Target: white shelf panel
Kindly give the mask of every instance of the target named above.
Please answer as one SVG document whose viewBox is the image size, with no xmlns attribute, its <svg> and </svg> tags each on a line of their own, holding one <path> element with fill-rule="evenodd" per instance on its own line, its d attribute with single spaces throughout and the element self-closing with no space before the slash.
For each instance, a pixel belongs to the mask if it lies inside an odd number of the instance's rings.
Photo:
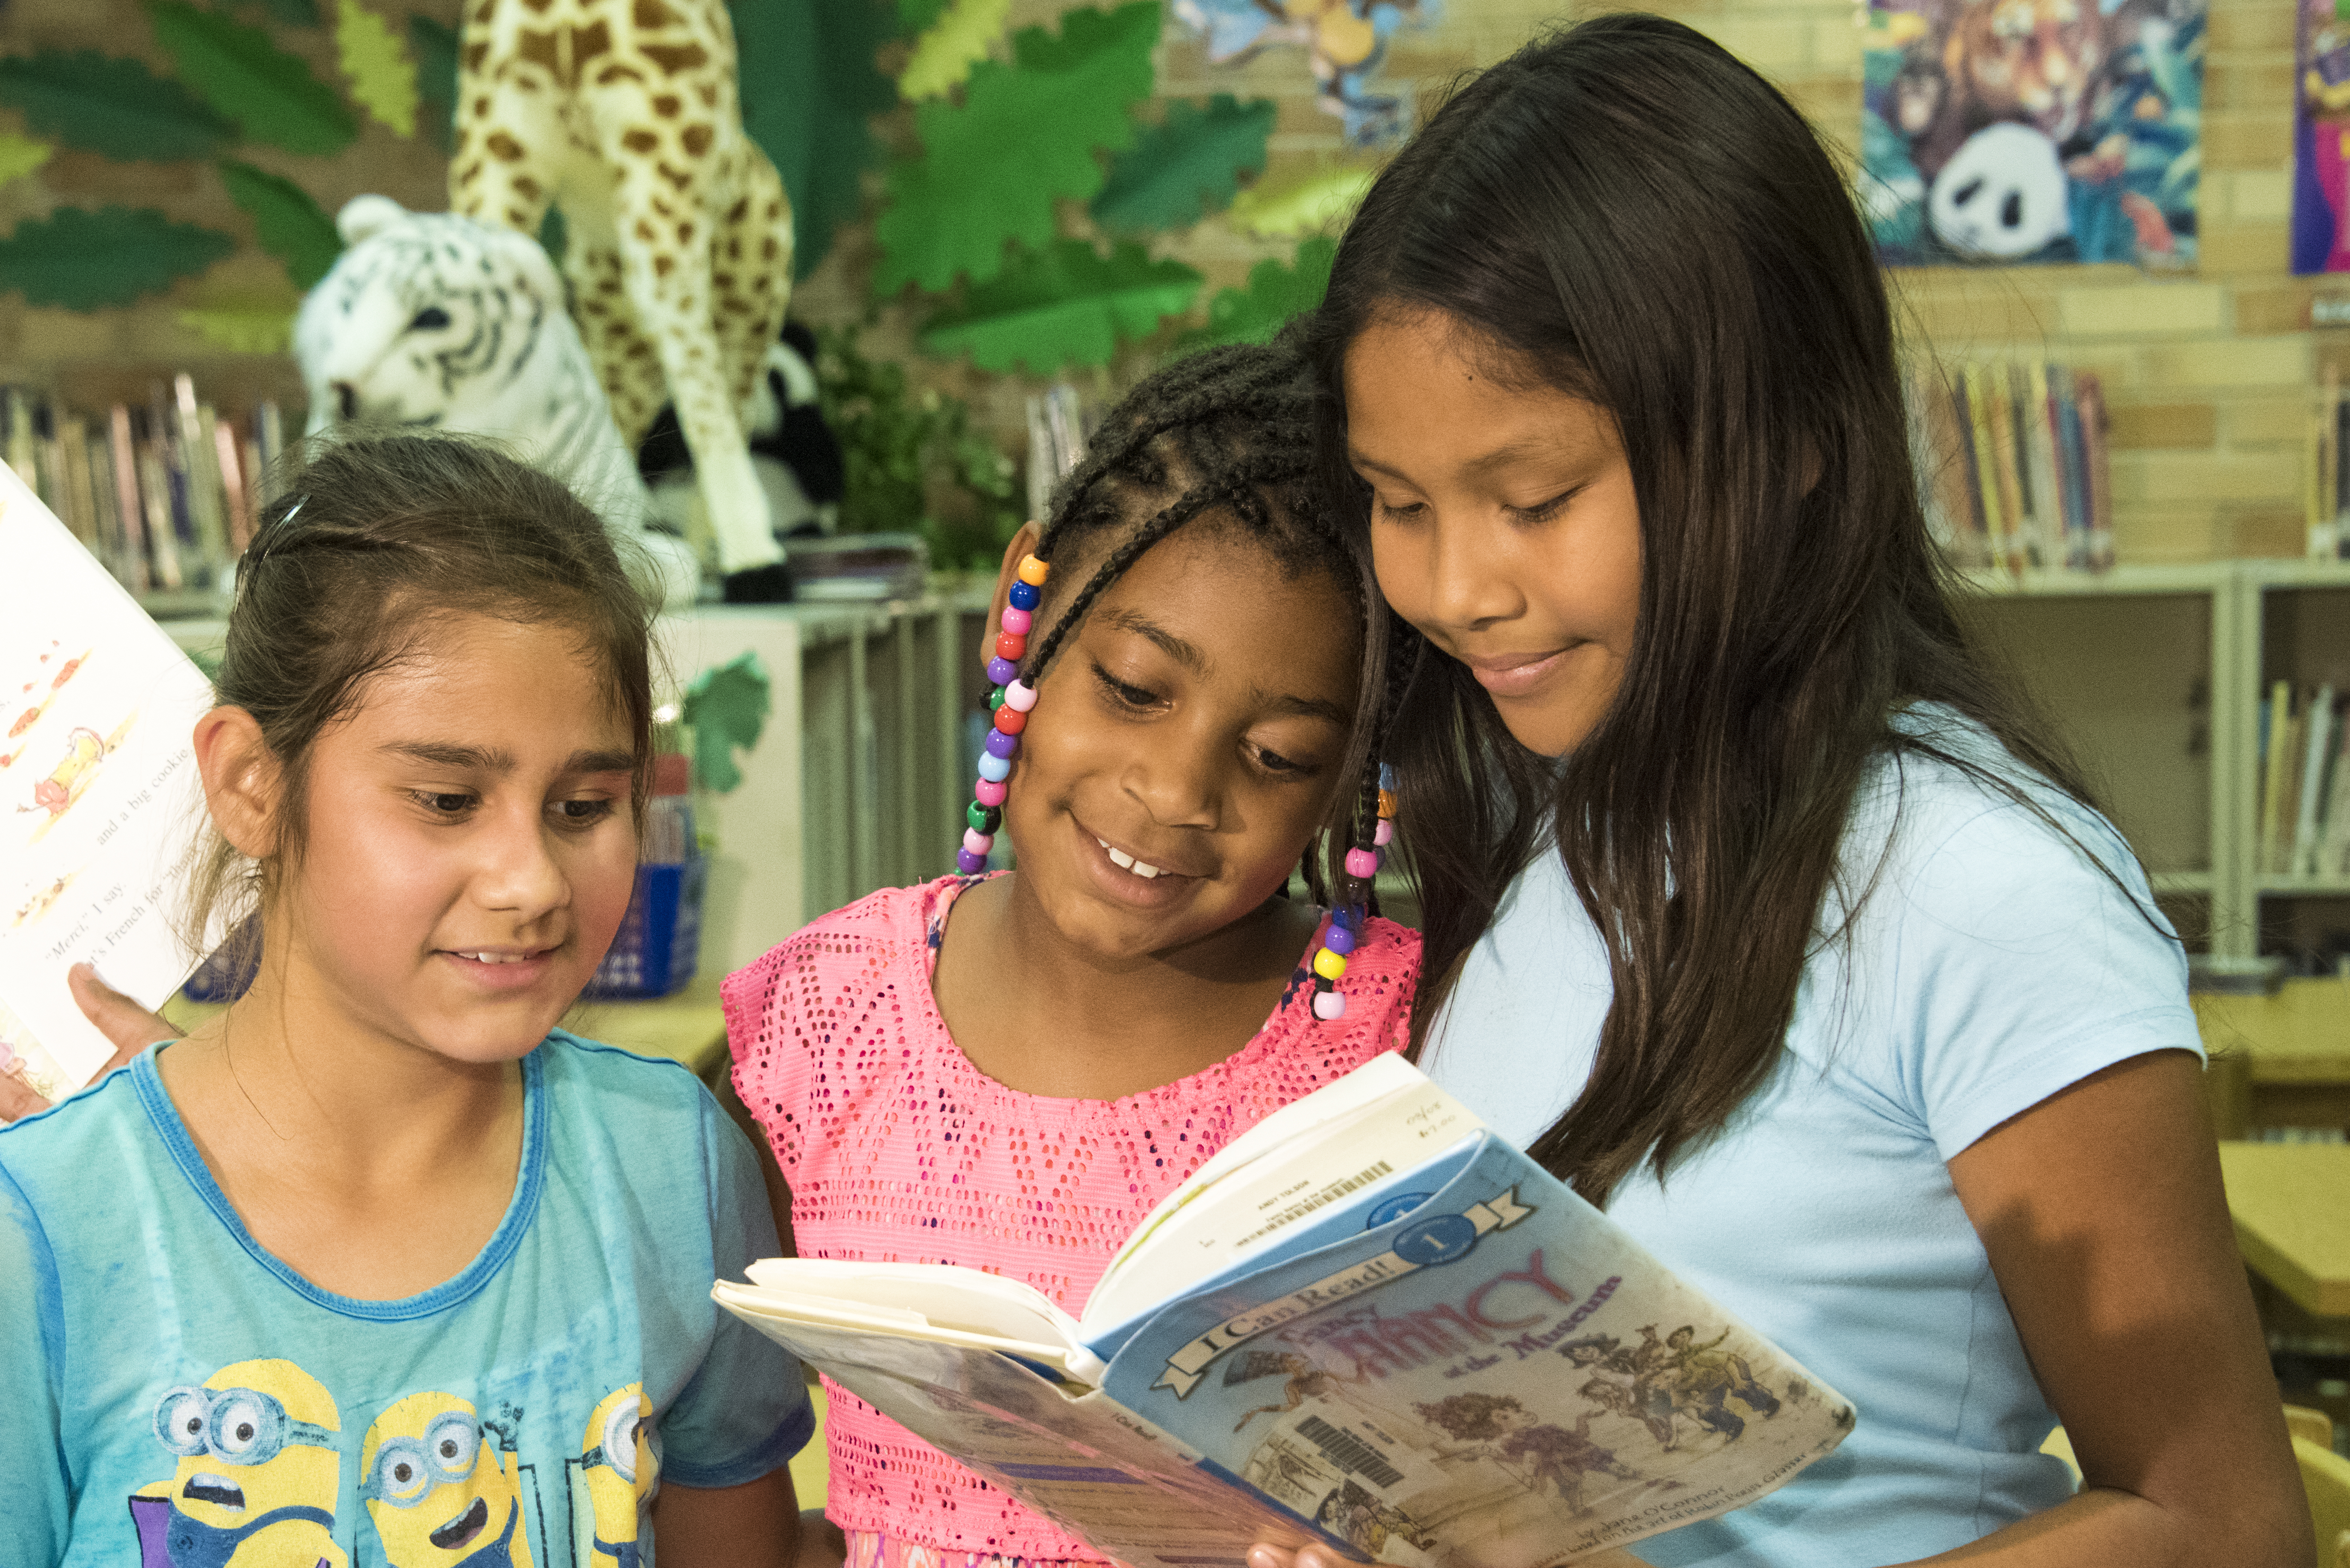
<svg viewBox="0 0 2350 1568">
<path fill-rule="evenodd" d="M 2150 872 L 2148 877 L 2153 891 L 2158 896 L 2208 895 L 2213 891 L 2215 881 L 2214 874 L 2208 870 Z"/>
<path fill-rule="evenodd" d="M 2122 595 L 2150 596 L 2217 593 L 2230 583 L 2238 563 L 2224 562 L 2119 565 L 2102 572 L 2040 568 L 2019 575 L 1988 570 L 1967 573 L 1964 579 L 1980 592 L 1991 597 L 2074 597 Z M 2350 584 L 2350 569 L 2345 569 L 2343 580 Z"/>
<path fill-rule="evenodd" d="M 2262 897 L 2334 897 L 2350 898 L 2350 877 L 2318 877 L 2262 874 L 2258 879 L 2256 890 Z"/>
</svg>

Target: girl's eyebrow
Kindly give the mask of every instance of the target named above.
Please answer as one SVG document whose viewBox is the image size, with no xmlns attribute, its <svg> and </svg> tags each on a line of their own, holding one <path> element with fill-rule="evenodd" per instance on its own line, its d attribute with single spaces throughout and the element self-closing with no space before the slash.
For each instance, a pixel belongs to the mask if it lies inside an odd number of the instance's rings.
<svg viewBox="0 0 2350 1568">
<path fill-rule="evenodd" d="M 393 742 L 380 747 L 380 751 L 422 763 L 452 769 L 503 774 L 513 772 L 516 761 L 512 753 L 500 749 L 428 742 Z M 635 755 L 624 750 L 582 750 L 573 753 L 559 772 L 571 775 L 634 771 Z"/>
<path fill-rule="evenodd" d="M 1104 624 L 1144 637 L 1188 670 L 1195 674 L 1205 674 L 1208 664 L 1204 655 L 1193 645 L 1133 610 L 1118 608 L 1104 612 L 1100 618 Z"/>
<path fill-rule="evenodd" d="M 1258 702 L 1267 705 L 1274 712 L 1286 716 L 1299 716 L 1323 719 L 1342 728 L 1351 727 L 1356 715 L 1327 699 L 1309 698 L 1285 693 L 1275 697 L 1260 691 L 1253 693 Z"/>
</svg>

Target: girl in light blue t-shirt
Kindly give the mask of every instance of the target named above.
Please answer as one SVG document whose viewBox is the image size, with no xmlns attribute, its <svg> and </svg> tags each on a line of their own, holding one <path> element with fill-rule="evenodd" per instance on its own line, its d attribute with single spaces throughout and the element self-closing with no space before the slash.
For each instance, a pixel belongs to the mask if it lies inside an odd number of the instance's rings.
<svg viewBox="0 0 2350 1568">
<path fill-rule="evenodd" d="M 190 926 L 250 914 L 261 940 L 251 989 L 223 1014 L 44 1112 L 0 1128 L 0 1568 L 638 1568 L 655 1555 L 682 1568 L 788 1563 L 799 1536 L 787 1462 L 814 1425 L 798 1368 L 782 1350 L 713 1307 L 709 1283 L 777 1249 L 753 1150 L 692 1075 L 556 1030 L 604 955 L 629 903 L 650 751 L 648 615 L 597 518 L 557 483 L 488 450 L 442 438 L 393 437 L 327 449 L 269 509 L 242 564 L 214 707 L 193 735 L 211 822 Z"/>
<path fill-rule="evenodd" d="M 2199 1047 L 2178 942 L 2063 750 L 2009 693 L 1965 628 L 1921 512 L 1884 283 L 1837 166 L 1784 98 L 1697 32 L 1654 16 L 1612 16 L 1536 42 L 1459 91 L 1373 185 L 1342 242 L 1315 331 L 1328 481 L 1368 531 L 1382 591 L 1425 640 L 1389 748 L 1427 936 L 1421 1061 L 1437 1079 L 1627 1226 L 1638 1239 L 1855 1402 L 1858 1425 L 1838 1452 L 1751 1507 L 1636 1543 L 1650 1563 L 1854 1568 L 1957 1554 L 1980 1564 L 2307 1564 L 2311 1535 L 2199 1104 Z M 1623 1454 L 1654 1442 L 1733 1444 L 1791 1394 L 1721 1383 L 1704 1408 L 1595 1415 Z M 2086 1477 L 2079 1491 L 2038 1446 L 2061 1417 Z"/>
</svg>

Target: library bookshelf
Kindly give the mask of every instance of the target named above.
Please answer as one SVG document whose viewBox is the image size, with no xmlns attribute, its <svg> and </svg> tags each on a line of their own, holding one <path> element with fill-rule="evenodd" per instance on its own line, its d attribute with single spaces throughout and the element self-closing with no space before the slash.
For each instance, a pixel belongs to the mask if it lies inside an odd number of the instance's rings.
<svg viewBox="0 0 2350 1568">
<path fill-rule="evenodd" d="M 2204 563 L 2124 565 L 2098 574 L 2055 571 L 1976 576 L 1966 613 L 2009 659 L 2074 745 L 2113 816 L 2146 864 L 2158 898 L 2193 949 L 2234 956 L 2350 945 L 2350 876 L 2285 875 L 2261 869 L 2261 698 L 2279 680 L 2302 689 L 2329 681 L 2350 693 L 2350 561 L 2256 559 Z"/>
</svg>

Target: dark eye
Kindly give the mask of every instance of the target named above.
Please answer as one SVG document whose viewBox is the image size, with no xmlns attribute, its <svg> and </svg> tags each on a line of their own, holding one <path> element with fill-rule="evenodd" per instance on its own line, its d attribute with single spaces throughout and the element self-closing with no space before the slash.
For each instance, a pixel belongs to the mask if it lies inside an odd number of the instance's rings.
<svg viewBox="0 0 2350 1568">
<path fill-rule="evenodd" d="M 427 306 L 417 313 L 409 324 L 409 330 L 433 330 L 444 328 L 451 325 L 451 317 L 445 310 L 438 306 Z"/>
<path fill-rule="evenodd" d="M 608 800 L 577 799 L 557 802 L 555 808 L 560 823 L 571 826 L 586 826 L 600 821 L 611 815 L 616 804 Z"/>
<path fill-rule="evenodd" d="M 1118 680 L 1097 663 L 1094 667 L 1094 673 L 1107 693 L 1121 704 L 1137 709 L 1155 706 L 1159 700 L 1157 694 Z"/>
<path fill-rule="evenodd" d="M 452 816 L 464 813 L 473 803 L 473 797 L 468 793 L 418 792 L 414 797 L 429 813 Z"/>
</svg>

